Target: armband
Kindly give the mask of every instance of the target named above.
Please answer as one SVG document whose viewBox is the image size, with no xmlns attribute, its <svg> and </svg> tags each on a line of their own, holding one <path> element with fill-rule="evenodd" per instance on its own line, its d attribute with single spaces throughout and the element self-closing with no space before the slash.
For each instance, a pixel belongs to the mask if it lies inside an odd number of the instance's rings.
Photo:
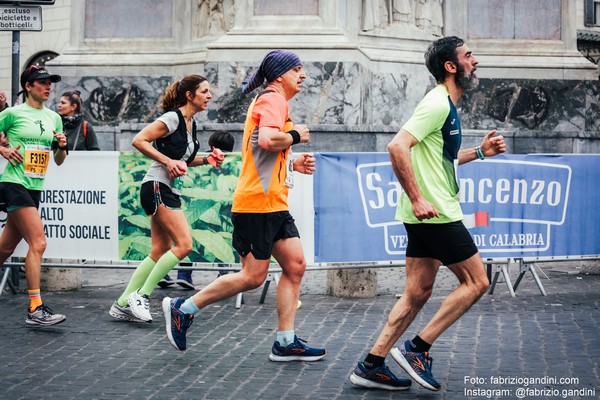
<svg viewBox="0 0 600 400">
<path fill-rule="evenodd" d="M 479 145 L 475 149 L 476 154 L 479 159 L 481 160 L 485 159 L 485 156 L 482 151 Z"/>
<path fill-rule="evenodd" d="M 288 132 L 292 137 L 293 138 L 292 145 L 294 145 L 301 142 L 300 134 L 295 130 L 291 130 Z"/>
</svg>

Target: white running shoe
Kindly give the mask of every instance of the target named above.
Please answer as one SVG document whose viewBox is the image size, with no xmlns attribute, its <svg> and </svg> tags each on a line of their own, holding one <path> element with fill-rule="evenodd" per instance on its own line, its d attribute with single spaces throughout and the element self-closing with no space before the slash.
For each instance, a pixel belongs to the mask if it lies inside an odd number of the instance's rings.
<svg viewBox="0 0 600 400">
<path fill-rule="evenodd" d="M 129 305 L 122 307 L 118 305 L 116 301 L 112 304 L 109 313 L 112 317 L 132 322 L 136 322 L 140 323 L 145 321 L 138 318 L 134 315 Z"/>
<path fill-rule="evenodd" d="M 133 291 L 127 298 L 128 304 L 131 310 L 135 317 L 143 321 L 148 322 L 152 322 L 152 317 L 150 313 L 149 304 L 149 299 L 147 295 L 140 295 L 137 291 Z"/>
</svg>

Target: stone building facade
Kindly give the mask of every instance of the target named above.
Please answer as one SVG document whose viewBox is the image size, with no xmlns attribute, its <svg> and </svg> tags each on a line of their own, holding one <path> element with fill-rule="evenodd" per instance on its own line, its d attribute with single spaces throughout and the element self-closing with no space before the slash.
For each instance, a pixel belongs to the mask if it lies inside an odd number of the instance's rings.
<svg viewBox="0 0 600 400">
<path fill-rule="evenodd" d="M 299 54 L 308 75 L 302 93 L 291 101 L 291 111 L 295 121 L 310 124 L 313 142 L 304 148 L 310 151 L 382 151 L 434 83 L 423 64 L 423 53 L 429 42 L 442 34 L 463 36 L 479 60 L 480 86 L 463 97 L 460 104 L 466 146 L 476 143 L 492 128 L 506 135 L 511 153 L 600 153 L 600 84 L 597 66 L 584 57 L 577 49 L 577 34 L 584 24 L 586 0 L 273 0 L 132 0 L 117 2 L 110 0 L 57 0 L 53 6 L 44 6 L 44 32 L 22 32 L 22 66 L 44 53 L 58 55 L 46 63 L 51 71 L 64 77 L 54 90 L 55 98 L 48 103 L 52 108 L 61 92 L 78 88 L 83 94 L 86 116 L 100 135 L 102 150 L 130 150 L 131 136 L 160 113 L 159 98 L 167 84 L 191 72 L 206 75 L 215 91 L 209 110 L 196 116 L 207 137 L 214 130 L 227 129 L 240 136 L 250 96 L 241 97 L 241 82 L 269 50 L 281 47 Z M 0 33 L 0 49 L 4 55 L 10 53 L 10 32 Z M 1 88 L 10 88 L 10 70 L 2 66 Z"/>
</svg>

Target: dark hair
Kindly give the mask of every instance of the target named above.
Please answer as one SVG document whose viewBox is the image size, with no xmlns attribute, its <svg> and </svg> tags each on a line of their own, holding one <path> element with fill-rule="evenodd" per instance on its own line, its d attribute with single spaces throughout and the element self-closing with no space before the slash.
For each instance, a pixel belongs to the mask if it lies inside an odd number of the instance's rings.
<svg viewBox="0 0 600 400">
<path fill-rule="evenodd" d="M 464 40 L 455 36 L 447 36 L 433 41 L 428 47 L 424 55 L 426 67 L 436 80 L 439 83 L 443 82 L 447 76 L 447 72 L 444 65 L 448 61 L 453 62 L 458 68 L 457 48 L 464 45 Z"/>
<path fill-rule="evenodd" d="M 180 107 L 188 103 L 187 92 L 191 92 L 193 100 L 195 92 L 201 83 L 207 80 L 205 77 L 195 74 L 185 76 L 181 81 L 176 81 L 168 86 L 163 95 L 161 101 L 163 112 L 166 112 Z"/>
<path fill-rule="evenodd" d="M 235 140 L 234 136 L 230 132 L 221 130 L 219 131 L 215 131 L 209 138 L 208 143 L 211 148 L 214 147 L 219 149 L 223 151 L 229 152 L 233 151 Z"/>
<path fill-rule="evenodd" d="M 61 97 L 65 97 L 68 98 L 71 105 L 76 105 L 76 111 L 75 109 L 76 114 L 82 114 L 83 107 L 83 103 L 81 99 L 81 92 L 78 90 L 74 90 L 72 91 L 68 91 L 62 94 Z"/>
</svg>

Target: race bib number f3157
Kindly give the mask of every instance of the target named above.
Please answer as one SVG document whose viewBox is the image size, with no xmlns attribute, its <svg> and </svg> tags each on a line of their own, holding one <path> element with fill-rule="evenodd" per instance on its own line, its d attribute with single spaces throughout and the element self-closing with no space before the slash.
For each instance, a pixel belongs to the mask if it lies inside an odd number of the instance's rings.
<svg viewBox="0 0 600 400">
<path fill-rule="evenodd" d="M 35 178 L 45 178 L 50 156 L 50 146 L 29 144 L 25 146 L 24 174 L 26 177 Z"/>
</svg>

